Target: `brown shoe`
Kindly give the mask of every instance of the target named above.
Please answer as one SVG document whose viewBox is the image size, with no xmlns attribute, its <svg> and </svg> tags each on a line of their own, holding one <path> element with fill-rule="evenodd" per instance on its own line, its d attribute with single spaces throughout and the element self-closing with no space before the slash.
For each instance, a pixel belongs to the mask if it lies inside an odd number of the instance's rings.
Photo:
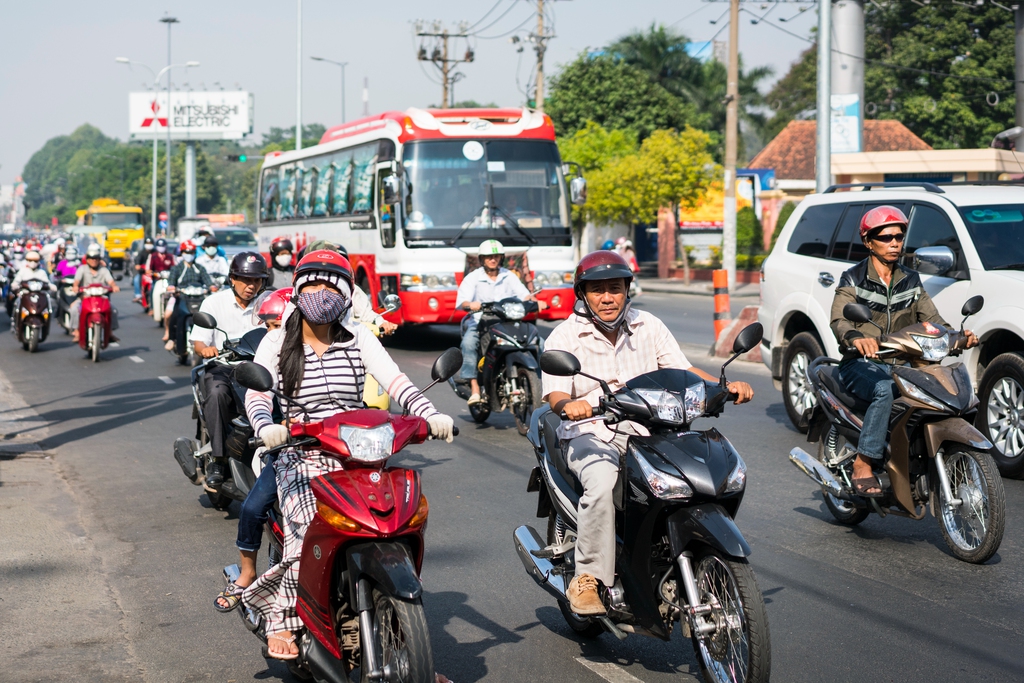
<svg viewBox="0 0 1024 683">
<path fill-rule="evenodd" d="M 572 611 L 580 616 L 602 616 L 606 614 L 606 610 L 598 594 L 598 582 L 594 577 L 588 574 L 583 574 L 574 577 L 570 582 L 567 593 Z"/>
</svg>

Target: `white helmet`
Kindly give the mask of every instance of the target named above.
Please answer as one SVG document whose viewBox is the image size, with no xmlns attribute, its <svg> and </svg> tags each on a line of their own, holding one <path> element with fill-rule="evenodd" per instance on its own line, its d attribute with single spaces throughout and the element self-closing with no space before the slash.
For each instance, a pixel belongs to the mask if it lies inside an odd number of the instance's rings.
<svg viewBox="0 0 1024 683">
<path fill-rule="evenodd" d="M 89 245 L 86 251 L 86 258 L 100 258 L 102 254 L 101 253 L 101 247 L 97 244 L 94 243 Z"/>
</svg>

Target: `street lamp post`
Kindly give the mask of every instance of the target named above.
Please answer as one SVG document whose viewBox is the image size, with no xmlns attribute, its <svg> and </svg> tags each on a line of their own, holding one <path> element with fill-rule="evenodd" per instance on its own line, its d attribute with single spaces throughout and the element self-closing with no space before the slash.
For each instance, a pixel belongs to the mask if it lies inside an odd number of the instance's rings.
<svg viewBox="0 0 1024 683">
<path fill-rule="evenodd" d="M 167 105 L 168 109 L 167 116 L 166 158 L 165 187 L 165 210 L 167 214 L 167 224 L 170 229 L 172 219 L 171 204 L 171 122 L 173 114 L 171 104 L 171 78 L 170 74 L 171 60 L 171 29 L 172 25 L 179 22 L 175 17 L 165 16 L 158 21 L 166 24 L 167 28 Z"/>
<path fill-rule="evenodd" d="M 341 62 L 325 58 L 315 56 L 310 58 L 315 61 L 325 62 L 339 66 L 341 69 L 341 101 L 342 123 L 346 123 L 346 105 L 345 82 L 345 67 L 349 64 L 346 62 Z"/>
<path fill-rule="evenodd" d="M 157 209 L 157 172 L 158 150 L 158 138 L 154 133 L 153 140 L 152 173 L 151 220 L 151 236 L 156 239 Z M 154 86 L 158 89 L 160 79 L 165 72 L 169 72 L 173 68 L 192 68 L 200 66 L 199 61 L 190 61 L 184 64 L 169 65 L 157 73 L 146 64 L 134 61 L 124 57 L 118 57 L 114 61 L 130 66 L 134 65 L 144 67 L 153 77 Z M 167 106 L 170 110 L 170 101 L 168 97 Z"/>
</svg>

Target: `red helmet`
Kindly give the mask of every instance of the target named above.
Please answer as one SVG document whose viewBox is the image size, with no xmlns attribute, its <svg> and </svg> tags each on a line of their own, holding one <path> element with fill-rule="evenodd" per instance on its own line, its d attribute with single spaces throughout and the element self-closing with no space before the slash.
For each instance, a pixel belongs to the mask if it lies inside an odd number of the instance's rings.
<svg viewBox="0 0 1024 683">
<path fill-rule="evenodd" d="M 254 306 L 253 323 L 257 325 L 266 323 L 271 320 L 275 320 L 280 319 L 287 305 L 291 300 L 293 292 L 292 288 L 279 289 L 279 290 L 264 292 L 256 301 Z"/>
<path fill-rule="evenodd" d="M 865 213 L 862 218 L 860 224 L 860 234 L 862 241 L 866 238 L 868 234 L 874 230 L 895 225 L 899 226 L 905 233 L 908 226 L 908 220 L 904 213 L 896 207 L 886 205 L 873 208 Z"/>
<path fill-rule="evenodd" d="M 180 253 L 196 253 L 196 247 L 195 243 L 191 240 L 185 240 L 179 245 L 179 249 Z"/>
<path fill-rule="evenodd" d="M 285 237 L 278 237 L 271 243 L 270 250 L 271 255 L 275 256 L 282 251 L 293 252 L 294 250 L 291 240 Z"/>
<path fill-rule="evenodd" d="M 623 278 L 627 289 L 633 278 L 633 274 L 623 257 L 616 252 L 612 251 L 600 250 L 591 253 L 583 257 L 577 266 L 574 275 L 574 290 L 578 299 L 583 299 L 583 282 L 591 280 L 605 280 Z"/>
<path fill-rule="evenodd" d="M 297 289 L 307 282 L 318 280 L 335 283 L 339 280 L 344 280 L 351 289 L 354 279 L 350 263 L 345 257 L 337 252 L 323 249 L 311 252 L 302 257 L 296 266 L 293 275 L 293 287 Z"/>
</svg>

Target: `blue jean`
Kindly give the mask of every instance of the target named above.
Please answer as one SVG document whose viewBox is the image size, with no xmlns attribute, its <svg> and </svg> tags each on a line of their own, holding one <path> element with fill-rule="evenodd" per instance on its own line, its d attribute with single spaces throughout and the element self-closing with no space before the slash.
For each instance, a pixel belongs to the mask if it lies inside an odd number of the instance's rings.
<svg viewBox="0 0 1024 683">
<path fill-rule="evenodd" d="M 881 460 L 884 454 L 889 419 L 894 400 L 898 394 L 896 385 L 887 366 L 878 364 L 866 359 L 860 358 L 846 361 L 840 365 L 839 372 L 840 379 L 847 390 L 859 398 L 870 403 L 865 415 L 858 444 L 858 452 L 865 457 L 876 460 Z"/>
<path fill-rule="evenodd" d="M 479 359 L 479 334 L 477 322 L 472 320 L 470 316 L 463 319 L 462 328 L 462 332 L 461 349 L 463 357 L 463 361 L 460 376 L 463 380 L 469 380 L 477 378 L 477 367 Z"/>
<path fill-rule="evenodd" d="M 141 297 L 142 292 L 141 289 L 141 278 L 142 276 L 140 272 L 136 272 L 134 276 L 132 281 L 133 283 L 134 295 L 136 298 Z"/>
<path fill-rule="evenodd" d="M 269 462 L 262 469 L 253 487 L 242 504 L 239 518 L 236 545 L 240 551 L 255 552 L 260 548 L 264 526 L 269 516 L 270 511 L 277 499 L 277 486 L 276 473 L 273 462 Z"/>
</svg>

